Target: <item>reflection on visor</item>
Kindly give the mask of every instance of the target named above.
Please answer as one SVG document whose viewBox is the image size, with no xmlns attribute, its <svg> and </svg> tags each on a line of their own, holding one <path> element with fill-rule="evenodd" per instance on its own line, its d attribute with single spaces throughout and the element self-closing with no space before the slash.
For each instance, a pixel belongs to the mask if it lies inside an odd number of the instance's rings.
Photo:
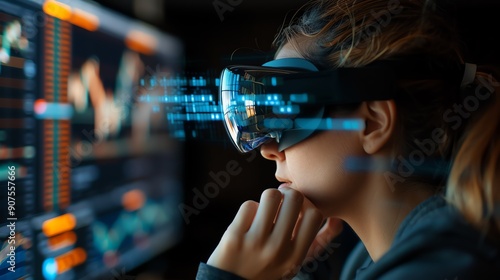
<svg viewBox="0 0 500 280">
<path fill-rule="evenodd" d="M 289 115 L 298 113 L 297 110 L 285 105 L 282 95 L 278 94 L 270 94 L 266 92 L 266 85 L 277 86 L 279 81 L 279 75 L 294 73 L 294 71 L 290 71 L 278 69 L 269 69 L 265 71 L 250 68 L 240 72 L 236 69 L 229 70 L 229 69 L 224 70 L 221 76 L 220 97 L 225 124 L 226 129 L 236 147 L 242 152 L 248 152 L 258 147 L 271 139 L 275 139 L 279 141 L 281 137 L 281 131 L 275 127 L 266 127 L 265 123 L 266 119 L 279 118 L 283 115 Z"/>
</svg>

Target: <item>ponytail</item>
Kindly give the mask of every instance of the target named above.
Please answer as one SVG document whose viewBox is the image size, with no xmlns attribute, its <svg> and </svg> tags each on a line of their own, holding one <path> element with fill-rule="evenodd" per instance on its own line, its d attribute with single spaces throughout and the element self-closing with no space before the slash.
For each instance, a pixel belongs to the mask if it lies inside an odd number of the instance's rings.
<svg viewBox="0 0 500 280">
<path fill-rule="evenodd" d="M 486 104 L 470 121 L 464 132 L 459 149 L 453 163 L 446 190 L 446 197 L 462 214 L 466 220 L 481 231 L 499 238 L 500 234 L 500 95 L 500 84 L 491 75 L 481 71 L 477 71 L 474 85 L 476 91 L 490 92 Z"/>
</svg>

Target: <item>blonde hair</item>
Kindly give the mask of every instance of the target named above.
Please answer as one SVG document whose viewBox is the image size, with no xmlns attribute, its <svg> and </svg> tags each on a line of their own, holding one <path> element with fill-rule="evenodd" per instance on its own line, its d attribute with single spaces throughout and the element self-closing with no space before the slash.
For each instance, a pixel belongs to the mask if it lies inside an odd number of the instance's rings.
<svg viewBox="0 0 500 280">
<path fill-rule="evenodd" d="M 478 72 L 475 79 L 476 91 L 487 90 L 493 95 L 486 111 L 477 113 L 471 121 L 465 132 L 460 149 L 456 155 L 448 181 L 446 192 L 446 197 L 464 216 L 468 222 L 485 232 L 495 233 L 497 239 L 500 235 L 500 193 L 499 189 L 500 181 L 500 99 L 498 95 L 500 84 L 494 79 L 492 75 L 485 72 Z"/>
<path fill-rule="evenodd" d="M 451 8 L 440 6 L 446 1 L 428 0 L 375 0 L 367 1 L 345 0 L 314 0 L 305 5 L 300 17 L 293 17 L 290 25 L 282 29 L 274 41 L 278 49 L 288 42 L 305 58 L 312 62 L 320 69 L 333 69 L 339 67 L 361 67 L 380 60 L 394 60 L 417 55 L 425 56 L 443 62 L 464 63 L 462 56 L 462 45 L 452 18 L 443 12 Z M 447 191 L 448 198 L 463 214 L 466 219 L 478 227 L 484 227 L 492 218 L 496 219 L 494 223 L 499 227 L 498 210 L 499 193 L 494 187 L 494 182 L 498 183 L 498 156 L 500 149 L 498 141 L 500 110 L 497 99 L 496 110 L 491 108 L 478 119 L 467 125 L 469 118 L 461 119 L 459 123 L 451 123 L 445 116 L 454 105 L 463 103 L 468 90 L 460 90 L 460 84 L 442 79 L 409 79 L 398 82 L 395 101 L 399 114 L 396 134 L 403 140 L 395 144 L 394 150 L 401 155 L 408 156 L 414 151 L 419 150 L 418 139 L 428 139 L 437 128 L 444 133 L 443 141 L 436 142 L 437 148 L 428 156 L 440 163 L 428 168 L 437 171 L 429 176 L 414 174 L 404 179 L 424 183 L 435 187 L 435 191 L 441 191 L 447 180 L 453 157 L 462 143 L 454 164 Z M 475 83 L 469 85 L 469 89 L 481 84 L 486 74 L 479 72 Z M 481 112 L 490 100 L 482 100 L 476 111 Z M 466 130 L 468 135 L 461 141 Z M 492 124 L 488 125 L 487 118 Z"/>
</svg>

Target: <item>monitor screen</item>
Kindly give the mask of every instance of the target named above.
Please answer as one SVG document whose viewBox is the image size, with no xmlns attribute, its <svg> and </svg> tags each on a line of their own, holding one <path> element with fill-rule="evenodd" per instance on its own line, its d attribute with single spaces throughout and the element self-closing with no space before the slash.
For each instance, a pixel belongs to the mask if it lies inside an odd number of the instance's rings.
<svg viewBox="0 0 500 280">
<path fill-rule="evenodd" d="M 182 200 L 181 167 L 182 145 L 173 137 L 166 118 L 166 107 L 148 99 L 163 92 L 150 90 L 144 79 L 151 76 L 176 77 L 182 69 L 182 46 L 176 39 L 140 22 L 125 18 L 91 3 L 82 1 L 0 0 L 0 185 L 0 279 L 110 279 L 116 274 L 133 269 L 177 243 L 182 234 L 182 217 L 177 209 Z"/>
</svg>

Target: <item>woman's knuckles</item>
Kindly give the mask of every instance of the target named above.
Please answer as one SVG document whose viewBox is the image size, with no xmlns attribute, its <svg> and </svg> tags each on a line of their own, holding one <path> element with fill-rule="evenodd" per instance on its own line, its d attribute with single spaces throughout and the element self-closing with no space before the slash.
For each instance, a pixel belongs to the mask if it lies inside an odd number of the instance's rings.
<svg viewBox="0 0 500 280">
<path fill-rule="evenodd" d="M 304 197 L 302 193 L 294 189 L 288 188 L 283 188 L 279 190 L 284 195 L 284 199 L 288 199 L 292 201 L 297 202 L 301 206 L 304 200 Z"/>
<path fill-rule="evenodd" d="M 282 199 L 282 194 L 279 190 L 272 188 L 264 190 L 261 196 L 261 200 L 265 198 L 265 199 L 280 200 Z"/>
</svg>

